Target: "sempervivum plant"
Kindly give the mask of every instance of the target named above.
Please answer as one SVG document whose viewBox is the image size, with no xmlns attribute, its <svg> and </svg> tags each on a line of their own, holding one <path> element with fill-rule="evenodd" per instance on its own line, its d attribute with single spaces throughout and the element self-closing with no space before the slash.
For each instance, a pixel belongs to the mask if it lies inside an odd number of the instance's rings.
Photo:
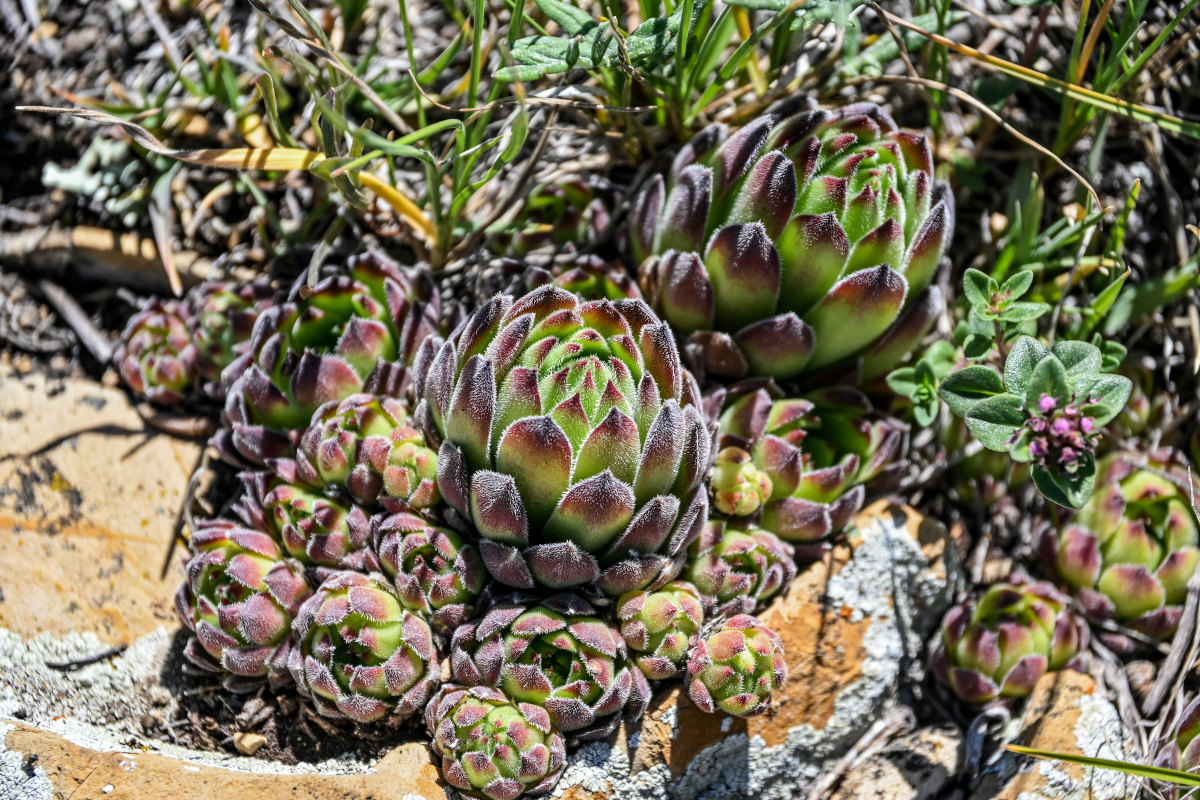
<svg viewBox="0 0 1200 800">
<path fill-rule="evenodd" d="M 311 591 L 300 566 L 287 560 L 274 540 L 268 534 L 239 526 L 229 521 L 215 520 L 202 523 L 189 539 L 192 556 L 185 567 L 186 576 L 175 596 L 175 607 L 184 624 L 196 634 L 185 649 L 185 656 L 200 669 L 225 674 L 225 686 L 232 690 L 253 689 L 264 676 L 277 685 L 288 678 L 286 664 L 293 618 Z"/>
<path fill-rule="evenodd" d="M 401 721 L 424 709 L 440 679 L 438 656 L 429 626 L 421 617 L 403 608 L 382 575 L 339 571 L 329 576 L 300 608 L 292 625 L 297 640 L 288 657 L 288 667 L 301 693 L 311 698 L 321 716 L 346 717 L 358 722 Z"/>
<path fill-rule="evenodd" d="M 722 615 L 747 614 L 784 589 L 796 575 L 793 547 L 770 532 L 751 526 L 741 529 L 721 520 L 709 520 L 699 538 L 690 546 L 685 575 L 695 586 L 702 596 L 706 609 L 711 613 Z"/>
<path fill-rule="evenodd" d="M 393 579 L 400 602 L 407 608 L 426 617 L 434 629 L 441 633 L 450 634 L 470 617 L 486 581 L 486 571 L 476 549 L 452 530 L 435 525 L 415 514 L 403 512 L 385 516 L 375 517 L 372 521 L 372 535 L 375 550 L 384 572 Z"/>
<path fill-rule="evenodd" d="M 198 352 L 188 327 L 192 315 L 184 302 L 152 299 L 127 322 L 113 357 L 114 363 L 124 382 L 136 393 L 157 404 L 167 406 L 180 404 L 192 393 L 197 377 Z"/>
<path fill-rule="evenodd" d="M 365 570 L 377 568 L 374 553 L 370 551 L 370 518 L 358 504 L 339 501 L 307 486 L 295 473 L 293 461 L 283 460 L 275 463 L 275 472 L 243 473 L 242 479 L 246 489 L 239 510 L 240 515 L 258 529 L 271 532 L 279 539 L 288 554 L 308 566 Z"/>
<path fill-rule="evenodd" d="M 354 500 L 365 505 L 381 502 L 390 510 L 430 508 L 440 500 L 436 482 L 437 453 L 427 447 L 422 432 L 410 424 L 405 402 L 391 397 L 355 393 L 339 402 L 330 402 L 318 408 L 301 438 L 296 456 L 296 473 L 301 480 L 316 486 L 336 485 L 344 488 Z"/>
<path fill-rule="evenodd" d="M 1160 746 L 1155 762 L 1156 766 L 1177 770 L 1200 773 L 1200 696 L 1196 696 L 1186 705 L 1171 728 L 1167 741 Z M 1176 796 L 1172 790 L 1168 790 L 1164 796 L 1172 799 Z"/>
<path fill-rule="evenodd" d="M 553 728 L 547 711 L 536 704 L 510 700 L 504 693 L 491 687 L 445 685 L 425 708 L 425 720 L 445 781 L 467 796 L 489 800 L 513 800 L 523 794 L 534 796 L 547 793 L 554 787 L 565 765 L 565 744 L 559 732 Z"/>
<path fill-rule="evenodd" d="M 1158 461 L 1145 469 L 1123 454 L 1115 454 L 1102 460 L 1098 472 L 1099 490 L 1056 537 L 1048 536 L 1043 542 L 1047 562 L 1073 591 L 1088 614 L 1097 618 L 1115 620 L 1155 639 L 1170 636 L 1179 624 L 1187 594 L 1187 585 L 1200 560 L 1200 524 L 1190 504 L 1191 492 L 1186 471 Z"/>
<path fill-rule="evenodd" d="M 438 460 L 438 486 L 445 500 L 473 523 L 483 537 L 479 547 L 490 574 L 500 582 L 517 588 L 594 586 L 611 596 L 669 581 L 682 566 L 683 554 L 706 518 L 707 498 L 703 483 L 709 460 L 710 436 L 693 378 L 682 368 L 671 332 L 640 300 L 582 301 L 558 287 L 544 286 L 518 299 L 498 296 L 477 311 L 456 339 L 446 343 L 434 358 L 423 387 L 432 426 L 443 439 Z"/>
<path fill-rule="evenodd" d="M 575 178 L 535 187 L 529 194 L 518 216 L 507 228 L 492 237 L 491 246 L 494 252 L 517 256 L 521 256 L 542 248 L 565 249 L 569 250 L 596 239 L 610 224 L 611 216 L 605 203 L 584 179 Z"/>
<path fill-rule="evenodd" d="M 436 334 L 439 316 L 437 299 L 427 275 L 410 276 L 382 256 L 372 253 L 356 257 L 310 287 L 302 275 L 284 302 L 265 311 L 256 323 L 249 351 L 228 367 L 222 380 L 231 380 L 224 411 L 229 435 L 218 443 L 229 456 L 259 463 L 285 455 L 318 408 L 362 392 L 399 397 L 411 383 L 408 367 L 415 361 L 423 343 Z"/>
<path fill-rule="evenodd" d="M 774 690 L 783 686 L 788 674 L 782 641 L 778 635 L 753 616 L 741 614 L 719 623 L 714 631 L 696 641 L 690 652 L 687 668 L 689 697 L 701 710 L 712 713 L 719 709 L 734 716 L 749 717 L 763 713 L 770 707 Z"/>
<path fill-rule="evenodd" d="M 615 728 L 628 704 L 633 715 L 640 714 L 649 698 L 648 684 L 640 671 L 630 663 L 624 641 L 618 630 L 599 616 L 591 605 L 574 594 L 558 594 L 538 602 L 516 595 L 499 599 L 480 620 L 458 627 L 451 640 L 451 664 L 454 681 L 468 685 L 485 685 L 499 688 L 512 700 L 536 704 L 546 709 L 555 727 L 577 739 L 601 738 Z"/>
<path fill-rule="evenodd" d="M 999 584 L 989 588 L 980 598 L 952 608 L 943 620 L 941 636 L 932 654 L 932 669 L 935 675 L 964 702 L 978 705 L 999 699 L 1013 699 L 1027 696 L 1044 673 L 1064 668 L 1087 643 L 1087 628 L 1066 609 L 1066 598 L 1051 585 L 1043 583 L 1021 585 Z"/>
<path fill-rule="evenodd" d="M 870 402 L 856 390 L 839 388 L 810 394 L 808 398 L 772 399 L 765 389 L 758 390 L 731 401 L 720 417 L 719 450 L 713 477 L 714 511 L 739 519 L 739 525 L 756 518 L 760 527 L 792 542 L 814 542 L 843 529 L 864 504 L 867 483 L 878 478 L 897 455 L 903 440 L 903 426 L 891 419 L 873 419 Z"/>
<path fill-rule="evenodd" d="M 207 381 L 205 391 L 217 397 L 222 396 L 220 378 L 224 369 L 247 351 L 255 323 L 262 312 L 274 304 L 277 294 L 266 280 L 260 279 L 248 282 L 216 281 L 202 283 L 188 293 L 187 302 L 192 311 L 188 325 L 190 334 L 198 352 L 197 367 L 200 377 Z"/>
<path fill-rule="evenodd" d="M 782 379 L 861 358 L 867 376 L 881 375 L 914 346 L 930 325 L 942 298 L 931 282 L 954 226 L 953 200 L 946 184 L 933 178 L 933 153 L 925 135 L 900 129 L 883 110 L 867 102 L 839 108 L 763 115 L 731 135 L 723 124 L 704 129 L 679 152 L 666 179 L 656 175 L 639 194 L 631 213 L 631 246 L 646 296 L 679 333 L 692 336 L 708 372 L 733 377 L 751 374 Z"/>
<path fill-rule="evenodd" d="M 704 620 L 704 611 L 700 596 L 695 586 L 685 581 L 674 581 L 655 591 L 636 590 L 623 595 L 616 601 L 616 614 L 620 622 L 620 631 L 639 668 L 649 680 L 662 680 L 671 678 L 680 672 L 686 664 L 688 648 L 694 636 L 699 633 Z"/>
</svg>

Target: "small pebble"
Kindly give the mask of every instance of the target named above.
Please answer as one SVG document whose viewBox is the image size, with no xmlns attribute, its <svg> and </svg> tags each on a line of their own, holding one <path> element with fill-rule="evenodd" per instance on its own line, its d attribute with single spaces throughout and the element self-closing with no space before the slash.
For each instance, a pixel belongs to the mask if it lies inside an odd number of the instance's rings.
<svg viewBox="0 0 1200 800">
<path fill-rule="evenodd" d="M 243 754 L 249 756 L 253 755 L 266 744 L 266 739 L 263 735 L 255 733 L 239 732 L 233 735 L 234 744 L 237 750 Z"/>
<path fill-rule="evenodd" d="M 115 788 L 113 784 L 107 784 L 102 788 L 102 792 L 105 794 L 111 793 Z"/>
</svg>

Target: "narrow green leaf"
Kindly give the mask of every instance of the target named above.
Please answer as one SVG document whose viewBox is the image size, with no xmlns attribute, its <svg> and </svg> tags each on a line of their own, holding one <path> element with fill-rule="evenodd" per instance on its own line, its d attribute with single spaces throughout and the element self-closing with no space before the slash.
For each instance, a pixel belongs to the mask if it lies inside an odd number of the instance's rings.
<svg viewBox="0 0 1200 800">
<path fill-rule="evenodd" d="M 1117 771 L 1143 778 L 1177 784 L 1181 786 L 1200 787 L 1200 775 L 1166 768 L 1080 755 L 1059 753 L 1010 744 L 1005 748 L 1018 754 Z"/>
</svg>

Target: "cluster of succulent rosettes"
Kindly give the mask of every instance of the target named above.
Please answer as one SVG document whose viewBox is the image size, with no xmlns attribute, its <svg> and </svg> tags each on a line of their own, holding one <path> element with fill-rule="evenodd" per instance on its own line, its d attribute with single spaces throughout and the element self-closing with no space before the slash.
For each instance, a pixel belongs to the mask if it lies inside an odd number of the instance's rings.
<svg viewBox="0 0 1200 800">
<path fill-rule="evenodd" d="M 1114 620 L 1152 638 L 1165 638 L 1174 633 L 1181 619 L 1189 582 L 1200 561 L 1200 525 L 1190 503 L 1191 490 L 1187 471 L 1171 463 L 1156 461 L 1143 468 L 1130 456 L 1116 453 L 1101 460 L 1098 471 L 1098 489 L 1086 505 L 1055 534 L 1048 534 L 1042 541 L 1045 562 L 1074 593 L 1087 614 L 1098 619 Z M 1105 636 L 1107 642 L 1123 649 L 1133 645 L 1124 637 Z"/>
<path fill-rule="evenodd" d="M 1169 731 L 1166 741 L 1160 744 L 1155 761 L 1155 766 L 1187 772 L 1200 773 L 1200 696 L 1196 696 L 1185 706 Z M 1162 794 L 1172 800 L 1175 796 L 1173 787 Z"/>
<path fill-rule="evenodd" d="M 194 287 L 181 301 L 152 298 L 128 321 L 114 355 L 114 361 L 124 381 L 134 392 L 159 405 L 169 406 L 181 403 L 200 389 L 205 396 L 220 400 L 223 396 L 223 388 L 218 380 L 223 370 L 247 349 L 252 329 L 259 314 L 274 303 L 275 292 L 264 279 L 245 283 L 207 282 Z"/>
<path fill-rule="evenodd" d="M 249 351 L 231 364 L 221 378 L 228 387 L 223 423 L 228 432 L 216 443 L 229 458 L 258 464 L 287 455 L 320 406 L 361 393 L 400 397 L 411 387 L 411 368 L 424 347 L 431 353 L 439 322 L 439 300 L 427 275 L 406 273 L 382 255 L 371 253 L 353 258 L 310 287 L 302 275 L 284 302 L 265 311 L 256 322 Z"/>
<path fill-rule="evenodd" d="M 503 294 L 478 309 L 462 330 L 433 359 L 423 384 L 429 438 L 441 437 L 437 480 L 443 498 L 481 533 L 480 552 L 491 575 L 500 583 L 521 589 L 593 586 L 609 596 L 666 583 L 680 571 L 688 543 L 698 534 L 707 515 L 706 474 L 709 466 L 711 433 L 700 406 L 695 380 L 682 367 L 671 332 L 641 300 L 582 301 L 559 287 L 544 285 L 519 299 Z"/>
<path fill-rule="evenodd" d="M 773 399 L 764 388 L 734 398 L 720 415 L 718 451 L 713 477 L 714 504 L 722 514 L 737 518 L 742 526 L 757 518 L 758 526 L 790 542 L 815 542 L 843 529 L 864 504 L 868 482 L 879 479 L 900 450 L 905 430 L 899 422 L 886 418 L 874 419 L 870 402 L 856 390 L 842 387 L 814 392 L 804 398 Z M 720 408 L 724 395 L 719 392 L 709 398 L 712 408 Z M 747 516 L 738 513 L 744 509 L 753 509 Z"/>
<path fill-rule="evenodd" d="M 207 671 L 223 674 L 226 688 L 237 691 L 253 688 L 265 678 L 278 685 L 289 677 L 286 668 L 292 622 L 303 601 L 312 593 L 300 565 L 287 560 L 272 536 L 225 521 L 208 521 L 199 526 L 190 539 L 191 556 L 185 570 L 185 578 L 175 596 L 175 607 L 183 623 L 196 634 L 186 645 L 185 656 L 195 665 Z"/>
<path fill-rule="evenodd" d="M 546 709 L 555 728 L 577 740 L 603 738 L 619 724 L 623 710 L 638 717 L 649 700 L 649 686 L 641 671 L 631 664 L 621 632 L 596 613 L 596 609 L 577 595 L 559 594 L 539 600 L 516 594 L 497 600 L 482 618 L 457 628 L 451 640 L 451 668 L 454 681 L 468 686 L 495 686 L 516 702 L 532 703 Z"/>
<path fill-rule="evenodd" d="M 1065 404 L 1044 392 L 1038 399 L 1034 410 L 1026 409 L 1026 418 L 1023 428 L 1012 436 L 1009 443 L 1014 444 L 1024 438 L 1031 459 L 1035 464 L 1072 475 L 1079 470 L 1088 454 L 1094 451 L 1100 439 L 1100 431 L 1094 417 L 1086 415 L 1084 409 L 1092 403 L 1092 399 L 1073 396 Z"/>
<path fill-rule="evenodd" d="M 941 292 L 931 282 L 954 227 L 954 204 L 948 185 L 933 178 L 933 149 L 924 135 L 901 129 L 875 104 L 859 103 L 840 108 L 768 113 L 731 134 L 723 124 L 707 127 L 679 152 L 665 181 L 657 175 L 642 189 L 631 210 L 630 244 L 646 297 L 674 328 L 697 345 L 708 373 L 735 378 L 748 374 L 784 379 L 858 359 L 867 378 L 885 373 L 922 338 L 942 303 Z"/>
<path fill-rule="evenodd" d="M 764 713 L 771 705 L 773 692 L 785 684 L 788 672 L 780 636 L 751 615 L 741 614 L 719 623 L 711 633 L 696 640 L 690 652 L 687 668 L 689 697 L 701 710 L 711 713 L 719 709 L 734 716 L 749 717 Z"/>
<path fill-rule="evenodd" d="M 404 607 L 425 617 L 436 632 L 450 635 L 472 615 L 488 577 L 476 547 L 466 543 L 454 530 L 433 524 L 416 514 L 402 512 L 386 516 L 377 516 L 372 521 L 372 542 L 383 571 L 393 580 L 399 600 Z"/>
<path fill-rule="evenodd" d="M 445 781 L 466 796 L 488 800 L 513 800 L 523 794 L 533 796 L 547 793 L 554 787 L 565 765 L 565 744 L 561 735 L 552 725 L 546 710 L 536 704 L 510 700 L 503 692 L 491 687 L 444 685 L 425 708 L 425 720 Z"/>
<path fill-rule="evenodd" d="M 563 264 L 556 264 L 548 271 L 541 268 L 528 268 L 525 282 L 531 289 L 550 282 L 570 292 L 583 300 L 598 300 L 643 299 L 637 285 L 620 263 L 609 262 L 596 256 L 580 255 Z"/>
<path fill-rule="evenodd" d="M 356 393 L 339 402 L 330 402 L 318 408 L 299 442 L 295 459 L 298 478 L 317 487 L 339 486 L 357 502 L 369 506 L 379 502 L 391 511 L 431 508 L 440 501 L 436 479 L 438 454 L 427 446 L 422 432 L 411 424 L 405 402 L 397 398 Z"/>
<path fill-rule="evenodd" d="M 615 607 L 621 634 L 636 663 L 647 679 L 664 680 L 679 674 L 686 664 L 689 646 L 702 627 L 704 620 L 704 610 L 701 598 L 695 586 L 685 581 L 674 581 L 654 591 L 636 590 L 618 597 Z"/>
<path fill-rule="evenodd" d="M 706 612 L 715 615 L 749 614 L 786 588 L 797 573 L 793 547 L 768 531 L 749 525 L 743 529 L 723 520 L 709 520 L 699 537 L 690 547 L 685 577 L 694 584 L 702 597 Z"/>
<path fill-rule="evenodd" d="M 275 463 L 273 472 L 243 473 L 241 477 L 246 490 L 238 509 L 240 516 L 256 528 L 270 532 L 278 538 L 287 554 L 307 566 L 340 569 L 378 570 L 375 554 L 370 550 L 371 536 L 370 516 L 363 508 L 352 502 L 342 502 L 310 487 L 296 475 L 294 461 L 282 460 Z"/>
<path fill-rule="evenodd" d="M 943 620 L 941 636 L 932 653 L 931 664 L 933 673 L 965 703 L 982 704 L 997 700 L 1011 700 L 1027 696 L 1045 673 L 1064 668 L 1088 643 L 1087 627 L 1068 610 L 1066 598 L 1048 582 L 1019 585 L 1000 584 L 990 587 L 980 598 L 952 608 Z"/>
<path fill-rule="evenodd" d="M 296 641 L 288 656 L 287 666 L 302 694 L 311 698 L 321 716 L 350 719 L 362 723 L 378 721 L 399 722 L 422 710 L 440 681 L 439 661 L 430 626 L 419 616 L 403 608 L 383 575 L 344 571 L 331 574 L 297 612 L 293 624 Z"/>
<path fill-rule="evenodd" d="M 198 351 L 188 328 L 191 314 L 184 302 L 151 298 L 127 323 L 113 357 L 122 379 L 135 393 L 156 404 L 168 406 L 180 404 L 191 395 L 198 375 Z"/>
</svg>

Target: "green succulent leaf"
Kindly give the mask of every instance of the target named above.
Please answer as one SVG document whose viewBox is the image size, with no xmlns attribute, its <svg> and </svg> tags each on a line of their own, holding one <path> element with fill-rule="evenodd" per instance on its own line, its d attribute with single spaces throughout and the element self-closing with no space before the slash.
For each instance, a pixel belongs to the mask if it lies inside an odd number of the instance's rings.
<svg viewBox="0 0 1200 800">
<path fill-rule="evenodd" d="M 1025 394 L 1035 367 L 1040 361 L 1049 356 L 1051 351 L 1031 336 L 1020 336 L 1013 345 L 1007 357 L 1004 368 L 1003 384 L 1006 390 L 1015 394 Z"/>
<path fill-rule="evenodd" d="M 1004 393 L 1004 388 L 1000 376 L 993 369 L 980 365 L 972 365 L 950 374 L 942 381 L 938 390 L 941 397 L 958 417 L 966 417 L 979 402 Z"/>
<path fill-rule="evenodd" d="M 915 397 L 918 387 L 915 367 L 903 367 L 893 370 L 886 378 L 886 382 L 889 388 L 897 394 L 911 399 Z"/>
<path fill-rule="evenodd" d="M 1026 417 L 1022 398 L 1012 394 L 998 394 L 975 403 L 964 419 L 973 435 L 987 448 L 1000 452 L 1007 451 L 1024 424 Z"/>
<path fill-rule="evenodd" d="M 1059 505 L 1070 508 L 1081 508 L 1091 496 L 1095 483 L 1095 462 L 1093 454 L 1089 452 L 1084 455 L 1078 468 L 1074 473 L 1057 472 L 1038 465 L 1031 467 L 1031 475 L 1035 484 L 1044 497 Z"/>
</svg>

